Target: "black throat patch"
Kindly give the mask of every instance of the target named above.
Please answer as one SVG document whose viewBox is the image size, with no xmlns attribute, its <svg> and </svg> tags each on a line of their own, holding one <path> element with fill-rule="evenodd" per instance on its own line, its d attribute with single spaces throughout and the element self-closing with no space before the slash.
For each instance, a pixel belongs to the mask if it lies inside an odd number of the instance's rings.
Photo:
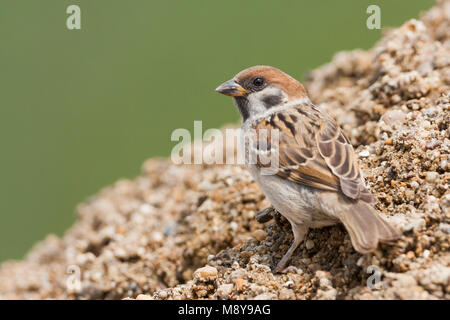
<svg viewBox="0 0 450 320">
<path fill-rule="evenodd" d="M 245 121 L 249 118 L 248 101 L 245 97 L 235 97 L 236 104 L 240 113 L 242 117 L 243 121 Z"/>
</svg>

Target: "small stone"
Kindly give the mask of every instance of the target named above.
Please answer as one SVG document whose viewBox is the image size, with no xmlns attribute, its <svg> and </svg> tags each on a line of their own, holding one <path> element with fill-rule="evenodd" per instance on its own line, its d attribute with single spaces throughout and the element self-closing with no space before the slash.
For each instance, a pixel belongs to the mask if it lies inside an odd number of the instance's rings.
<svg viewBox="0 0 450 320">
<path fill-rule="evenodd" d="M 258 241 L 262 241 L 267 237 L 267 233 L 263 230 L 262 229 L 258 229 L 254 231 L 253 230 L 252 236 L 258 240 Z"/>
<path fill-rule="evenodd" d="M 403 123 L 406 117 L 406 115 L 403 111 L 399 110 L 389 110 L 384 113 L 380 119 L 382 121 L 388 126 L 391 127 L 395 124 L 399 124 Z"/>
<path fill-rule="evenodd" d="M 438 177 L 438 173 L 436 172 L 426 172 L 426 181 L 431 183 L 436 181 Z"/>
<path fill-rule="evenodd" d="M 206 266 L 196 270 L 193 275 L 194 277 L 194 279 L 206 282 L 214 279 L 217 277 L 218 271 L 216 268 L 210 266 Z"/>
<path fill-rule="evenodd" d="M 195 294 L 198 296 L 196 297 L 202 298 L 207 296 L 208 294 L 207 290 L 203 289 L 205 288 L 197 287 L 199 288 L 194 288 L 195 292 Z"/>
<path fill-rule="evenodd" d="M 262 293 L 264 294 L 257 295 L 257 296 L 252 299 L 254 300 L 273 300 L 277 299 L 277 295 L 276 295 L 272 293 Z"/>
<path fill-rule="evenodd" d="M 415 181 L 412 181 L 410 184 L 412 188 L 417 189 L 419 187 L 419 183 Z"/>
<path fill-rule="evenodd" d="M 416 219 L 414 219 L 409 222 L 408 224 L 403 226 L 402 229 L 405 232 L 412 230 L 419 230 L 425 227 L 426 226 L 426 222 L 424 219 L 420 218 Z"/>
<path fill-rule="evenodd" d="M 139 210 L 141 213 L 148 214 L 152 212 L 153 211 L 153 207 L 150 205 L 146 203 L 140 206 Z"/>
<path fill-rule="evenodd" d="M 395 275 L 396 279 L 397 280 L 394 280 L 393 284 L 400 287 L 413 287 L 418 284 L 417 283 L 417 282 L 413 276 L 406 274 L 402 274 L 400 273 Z"/>
<path fill-rule="evenodd" d="M 435 139 L 430 142 L 426 144 L 426 148 L 429 149 L 434 149 L 442 144 L 442 141 L 440 140 Z"/>
<path fill-rule="evenodd" d="M 438 229 L 447 234 L 450 234 L 450 225 L 446 223 L 441 223 L 438 227 Z"/>
<path fill-rule="evenodd" d="M 150 295 L 140 294 L 139 294 L 136 299 L 137 300 L 153 300 L 151 296 Z"/>
<path fill-rule="evenodd" d="M 311 240 L 307 240 L 305 244 L 306 249 L 310 250 L 311 249 L 314 247 L 314 242 Z"/>
<path fill-rule="evenodd" d="M 238 279 L 234 281 L 235 287 L 236 285 L 236 289 L 239 293 L 240 292 L 244 289 L 245 286 L 247 281 L 243 279 Z"/>
<path fill-rule="evenodd" d="M 161 242 L 164 238 L 163 234 L 161 232 L 155 231 L 156 232 L 152 232 L 151 237 L 152 240 L 157 243 Z"/>
<path fill-rule="evenodd" d="M 217 295 L 220 297 L 228 297 L 231 295 L 233 288 L 233 284 L 223 284 L 219 286 L 217 290 Z"/>
<path fill-rule="evenodd" d="M 357 261 L 356 265 L 360 267 L 363 265 L 364 261 L 364 257 L 360 257 Z"/>
<path fill-rule="evenodd" d="M 279 299 L 282 300 L 286 300 L 295 298 L 295 294 L 293 290 L 292 289 L 284 288 L 280 290 L 279 295 Z"/>
<path fill-rule="evenodd" d="M 232 230 L 235 231 L 238 229 L 238 224 L 236 222 L 232 221 L 229 225 Z"/>
<path fill-rule="evenodd" d="M 234 271 L 230 274 L 230 280 L 234 282 L 235 281 L 241 279 L 246 279 L 248 275 L 246 270 L 241 268 L 238 269 Z"/>
<path fill-rule="evenodd" d="M 415 256 L 414 252 L 413 251 L 409 251 L 408 253 L 407 251 L 406 257 L 408 260 L 412 260 Z"/>
<path fill-rule="evenodd" d="M 359 153 L 360 158 L 361 157 L 367 157 L 371 154 L 370 153 L 367 149 L 364 150 Z"/>
<path fill-rule="evenodd" d="M 317 290 L 317 298 L 321 300 L 335 300 L 337 295 L 337 291 L 335 288 L 331 288 L 327 290 L 320 290 L 322 289 Z"/>
<path fill-rule="evenodd" d="M 115 257 L 119 258 L 120 259 L 125 259 L 127 257 L 127 253 L 123 248 L 119 247 L 120 248 L 116 248 L 114 252 Z"/>
<path fill-rule="evenodd" d="M 442 170 L 446 170 L 447 169 L 448 161 L 445 159 L 444 159 L 440 162 L 440 166 Z"/>
</svg>

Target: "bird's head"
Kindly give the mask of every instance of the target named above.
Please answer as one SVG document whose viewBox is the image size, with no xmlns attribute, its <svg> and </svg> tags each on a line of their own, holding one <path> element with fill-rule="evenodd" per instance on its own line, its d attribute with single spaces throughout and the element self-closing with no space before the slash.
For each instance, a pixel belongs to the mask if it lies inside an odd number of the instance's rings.
<svg viewBox="0 0 450 320">
<path fill-rule="evenodd" d="M 233 97 L 244 121 L 250 118 L 254 118 L 259 116 L 265 114 L 272 109 L 308 97 L 302 84 L 287 74 L 278 69 L 268 66 L 254 66 L 240 72 L 232 79 L 221 84 L 216 91 L 225 95 Z"/>
</svg>

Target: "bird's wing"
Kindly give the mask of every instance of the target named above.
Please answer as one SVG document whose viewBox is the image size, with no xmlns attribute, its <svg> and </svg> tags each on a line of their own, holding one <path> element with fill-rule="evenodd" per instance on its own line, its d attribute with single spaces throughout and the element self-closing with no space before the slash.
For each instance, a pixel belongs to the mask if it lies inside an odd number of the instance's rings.
<svg viewBox="0 0 450 320">
<path fill-rule="evenodd" d="M 257 156 L 256 163 L 261 168 L 270 168 L 276 175 L 293 182 L 323 190 L 341 191 L 351 199 L 360 199 L 369 203 L 374 203 L 375 199 L 366 188 L 351 144 L 343 132 L 332 118 L 322 113 L 312 104 L 296 106 L 276 113 L 258 123 L 255 130 L 256 140 L 253 146 Z M 277 168 L 270 167 L 273 163 L 266 160 L 274 155 L 278 155 L 278 164 Z M 279 143 L 275 142 L 278 137 Z M 265 160 L 261 161 L 260 156 Z"/>
</svg>

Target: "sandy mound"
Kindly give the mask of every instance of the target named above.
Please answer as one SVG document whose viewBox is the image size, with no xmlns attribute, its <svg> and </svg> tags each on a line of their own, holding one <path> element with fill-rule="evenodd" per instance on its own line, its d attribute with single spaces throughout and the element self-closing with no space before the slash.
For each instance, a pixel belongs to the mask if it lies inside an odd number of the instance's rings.
<svg viewBox="0 0 450 320">
<path fill-rule="evenodd" d="M 218 298 L 245 299 L 259 298 L 276 299 L 348 299 L 399 298 L 450 299 L 450 256 L 449 251 L 450 217 L 449 167 L 450 129 L 450 3 L 441 1 L 439 5 L 424 15 L 420 21 L 411 20 L 398 29 L 392 30 L 370 51 L 343 52 L 336 55 L 332 62 L 312 72 L 306 84 L 313 102 L 335 116 L 356 147 L 368 185 L 378 200 L 377 208 L 405 233 L 395 246 L 383 245 L 373 254 L 363 256 L 353 250 L 349 237 L 342 225 L 310 231 L 305 241 L 297 250 L 286 273 L 273 275 L 269 267 L 272 255 L 277 262 L 293 240 L 288 223 L 283 228 L 288 234 L 277 251 L 274 244 L 282 232 L 272 221 L 262 225 L 255 221 L 255 213 L 269 204 L 244 168 L 228 166 L 175 166 L 168 160 L 150 160 L 144 164 L 142 175 L 133 180 L 123 180 L 103 190 L 91 200 L 78 206 L 78 220 L 62 239 L 50 236 L 34 248 L 24 261 L 4 263 L 0 269 L 0 298 L 49 298 L 114 299 L 130 297 L 163 299 Z M 380 281 L 372 290 L 367 285 L 367 281 L 374 284 L 379 277 Z"/>
</svg>

